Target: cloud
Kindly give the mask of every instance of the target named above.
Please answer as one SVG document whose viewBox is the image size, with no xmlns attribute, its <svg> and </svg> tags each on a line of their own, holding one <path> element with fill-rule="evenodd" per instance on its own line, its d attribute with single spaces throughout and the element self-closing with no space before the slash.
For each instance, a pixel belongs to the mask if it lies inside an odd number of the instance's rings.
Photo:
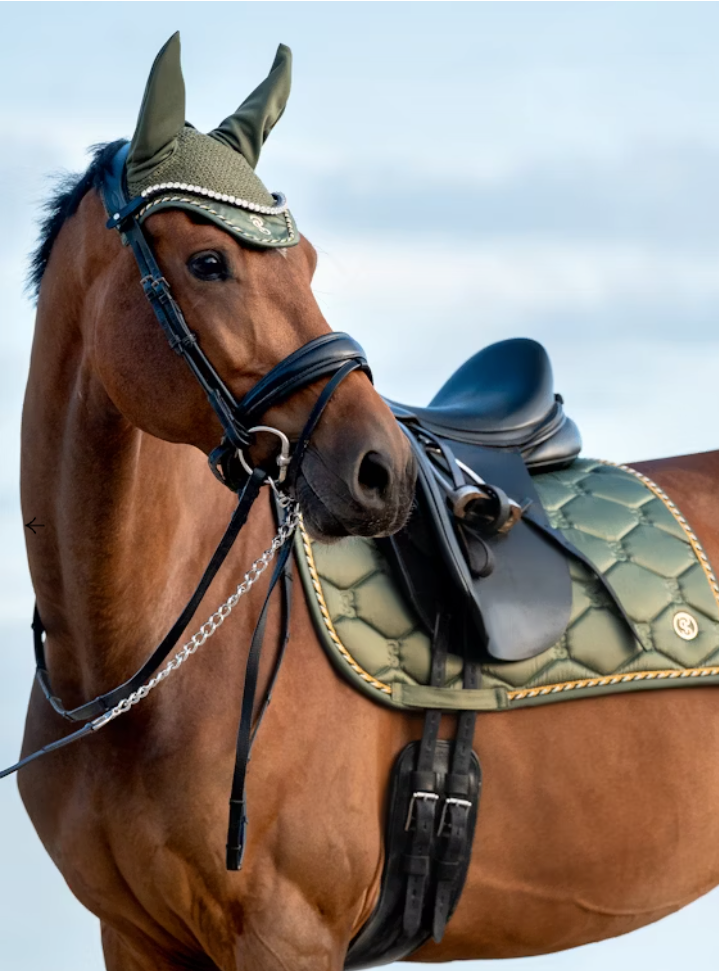
<svg viewBox="0 0 719 971">
<path fill-rule="evenodd" d="M 478 148 L 469 156 L 447 158 L 441 166 L 425 156 L 409 158 L 404 165 L 387 158 L 380 161 L 318 152 L 314 162 L 309 155 L 295 154 L 295 164 L 287 168 L 291 181 L 290 202 L 300 220 L 347 233 L 377 236 L 402 232 L 417 238 L 462 243 L 515 233 L 607 239 L 640 240 L 677 246 L 719 245 L 719 199 L 715 176 L 719 163 L 719 147 L 702 140 L 676 142 L 662 139 L 627 144 L 621 152 L 607 155 L 576 147 L 567 156 L 541 160 L 528 156 L 491 153 Z"/>
<path fill-rule="evenodd" d="M 625 335 L 628 317 L 635 336 L 676 338 L 680 326 L 682 339 L 713 337 L 719 308 L 719 249 L 693 252 L 646 246 L 639 243 L 545 238 L 540 236 L 501 236 L 472 243 L 439 246 L 434 240 L 419 241 L 398 235 L 373 241 L 343 238 L 329 239 L 322 249 L 315 289 L 321 304 L 335 324 L 337 314 L 364 321 L 363 328 L 392 334 L 404 344 L 420 327 L 444 341 L 449 329 L 454 341 L 461 340 L 466 331 L 495 333 L 536 328 L 573 340 L 580 336 L 615 338 Z"/>
</svg>

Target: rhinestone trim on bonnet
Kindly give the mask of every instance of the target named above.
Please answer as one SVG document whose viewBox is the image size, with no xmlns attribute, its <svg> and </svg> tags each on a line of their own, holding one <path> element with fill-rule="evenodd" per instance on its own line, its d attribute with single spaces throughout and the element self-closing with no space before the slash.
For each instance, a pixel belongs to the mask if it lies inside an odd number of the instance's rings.
<svg viewBox="0 0 719 971">
<path fill-rule="evenodd" d="M 177 190 L 209 198 L 255 212 L 266 215 L 281 215 L 288 211 L 288 206 L 285 196 L 280 193 L 271 193 L 277 204 L 273 206 L 267 206 L 255 203 L 234 196 L 216 192 L 208 188 L 185 183 L 173 182 L 167 182 L 154 185 L 145 189 L 140 193 L 142 197 L 148 199 L 152 196 L 170 190 Z"/>
</svg>

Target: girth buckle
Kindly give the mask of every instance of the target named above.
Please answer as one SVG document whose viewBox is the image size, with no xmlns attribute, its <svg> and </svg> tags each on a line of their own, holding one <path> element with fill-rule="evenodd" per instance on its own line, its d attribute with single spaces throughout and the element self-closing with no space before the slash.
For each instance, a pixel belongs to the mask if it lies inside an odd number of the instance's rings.
<svg viewBox="0 0 719 971">
<path fill-rule="evenodd" d="M 405 824 L 405 831 L 409 831 L 412 823 L 414 812 L 415 803 L 419 800 L 436 803 L 439 799 L 439 795 L 436 793 L 424 791 L 415 791 L 412 795 L 409 806 Z"/>
<path fill-rule="evenodd" d="M 445 826 L 447 819 L 448 811 L 448 807 L 452 805 L 466 808 L 467 810 L 471 809 L 472 803 L 470 800 L 454 797 L 448 797 L 445 801 L 443 805 L 437 830 L 437 835 L 440 836 L 444 835 Z"/>
<path fill-rule="evenodd" d="M 260 425 L 249 428 L 248 433 L 263 432 L 273 434 L 279 438 L 280 442 L 280 451 L 275 460 L 278 470 L 278 474 L 276 480 L 276 484 L 281 484 L 285 479 L 287 472 L 287 468 L 290 464 L 291 460 L 290 449 L 290 442 L 287 436 L 280 430 L 270 426 Z M 251 476 L 253 470 L 246 461 L 243 449 L 237 448 L 237 456 L 244 470 Z"/>
</svg>

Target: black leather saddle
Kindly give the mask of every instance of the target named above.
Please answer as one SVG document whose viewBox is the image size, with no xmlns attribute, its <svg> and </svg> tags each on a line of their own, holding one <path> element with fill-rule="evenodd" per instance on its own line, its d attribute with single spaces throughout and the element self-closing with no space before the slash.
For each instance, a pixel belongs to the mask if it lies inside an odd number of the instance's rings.
<svg viewBox="0 0 719 971">
<path fill-rule="evenodd" d="M 551 365 L 544 347 L 530 339 L 514 339 L 488 346 L 461 366 L 425 408 L 389 403 L 409 439 L 419 464 L 415 509 L 406 528 L 384 543 L 406 592 L 430 632 L 438 614 L 448 603 L 454 615 L 466 617 L 469 643 L 456 650 L 512 662 L 535 656 L 559 641 L 569 620 L 572 596 L 565 539 L 551 527 L 529 472 L 569 464 L 580 452 L 581 442 L 576 425 L 564 414 L 562 398 L 554 393 Z"/>
<path fill-rule="evenodd" d="M 519 451 L 530 469 L 567 464 L 580 453 L 581 440 L 577 427 L 564 413 L 562 397 L 554 393 L 551 364 L 545 348 L 534 340 L 519 338 L 493 344 L 475 354 L 454 373 L 426 407 L 413 407 L 389 401 L 390 406 L 398 419 L 408 425 L 414 423 L 455 442 Z"/>
</svg>

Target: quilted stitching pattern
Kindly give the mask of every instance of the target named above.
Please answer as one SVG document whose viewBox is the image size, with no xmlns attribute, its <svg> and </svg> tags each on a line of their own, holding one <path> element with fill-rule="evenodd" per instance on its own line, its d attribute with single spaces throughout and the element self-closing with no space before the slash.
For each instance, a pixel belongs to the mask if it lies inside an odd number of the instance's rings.
<svg viewBox="0 0 719 971">
<path fill-rule="evenodd" d="M 561 641 L 537 657 L 516 663 L 493 662 L 483 666 L 483 687 L 502 687 L 512 694 L 531 690 L 534 697 L 511 698 L 514 706 L 578 696 L 570 691 L 536 697 L 535 689 L 572 681 L 652 671 L 673 671 L 719 665 L 719 608 L 709 569 L 705 571 L 687 533 L 663 499 L 631 471 L 590 460 L 578 460 L 568 469 L 536 476 L 534 480 L 551 521 L 604 573 L 639 632 L 641 646 L 631 635 L 596 578 L 580 562 L 570 562 L 574 598 L 570 623 Z M 326 605 L 326 616 L 316 612 L 322 636 L 337 667 L 368 695 L 395 705 L 388 690 L 395 683 L 426 685 L 429 677 L 430 640 L 404 600 L 384 558 L 372 541 L 354 538 L 333 546 L 312 545 L 312 556 Z M 700 630 L 692 641 L 681 640 L 673 628 L 677 611 L 690 611 Z M 461 690 L 461 660 L 450 656 L 445 686 Z M 354 668 L 327 635 L 330 626 L 355 663 Z M 310 578 L 304 551 L 299 557 L 307 587 Z M 310 582 L 307 596 L 317 607 L 317 599 Z M 630 687 L 646 687 L 650 682 L 637 680 Z M 613 691 L 614 685 L 604 685 L 600 690 Z M 677 679 L 662 684 L 687 684 Z"/>
</svg>

